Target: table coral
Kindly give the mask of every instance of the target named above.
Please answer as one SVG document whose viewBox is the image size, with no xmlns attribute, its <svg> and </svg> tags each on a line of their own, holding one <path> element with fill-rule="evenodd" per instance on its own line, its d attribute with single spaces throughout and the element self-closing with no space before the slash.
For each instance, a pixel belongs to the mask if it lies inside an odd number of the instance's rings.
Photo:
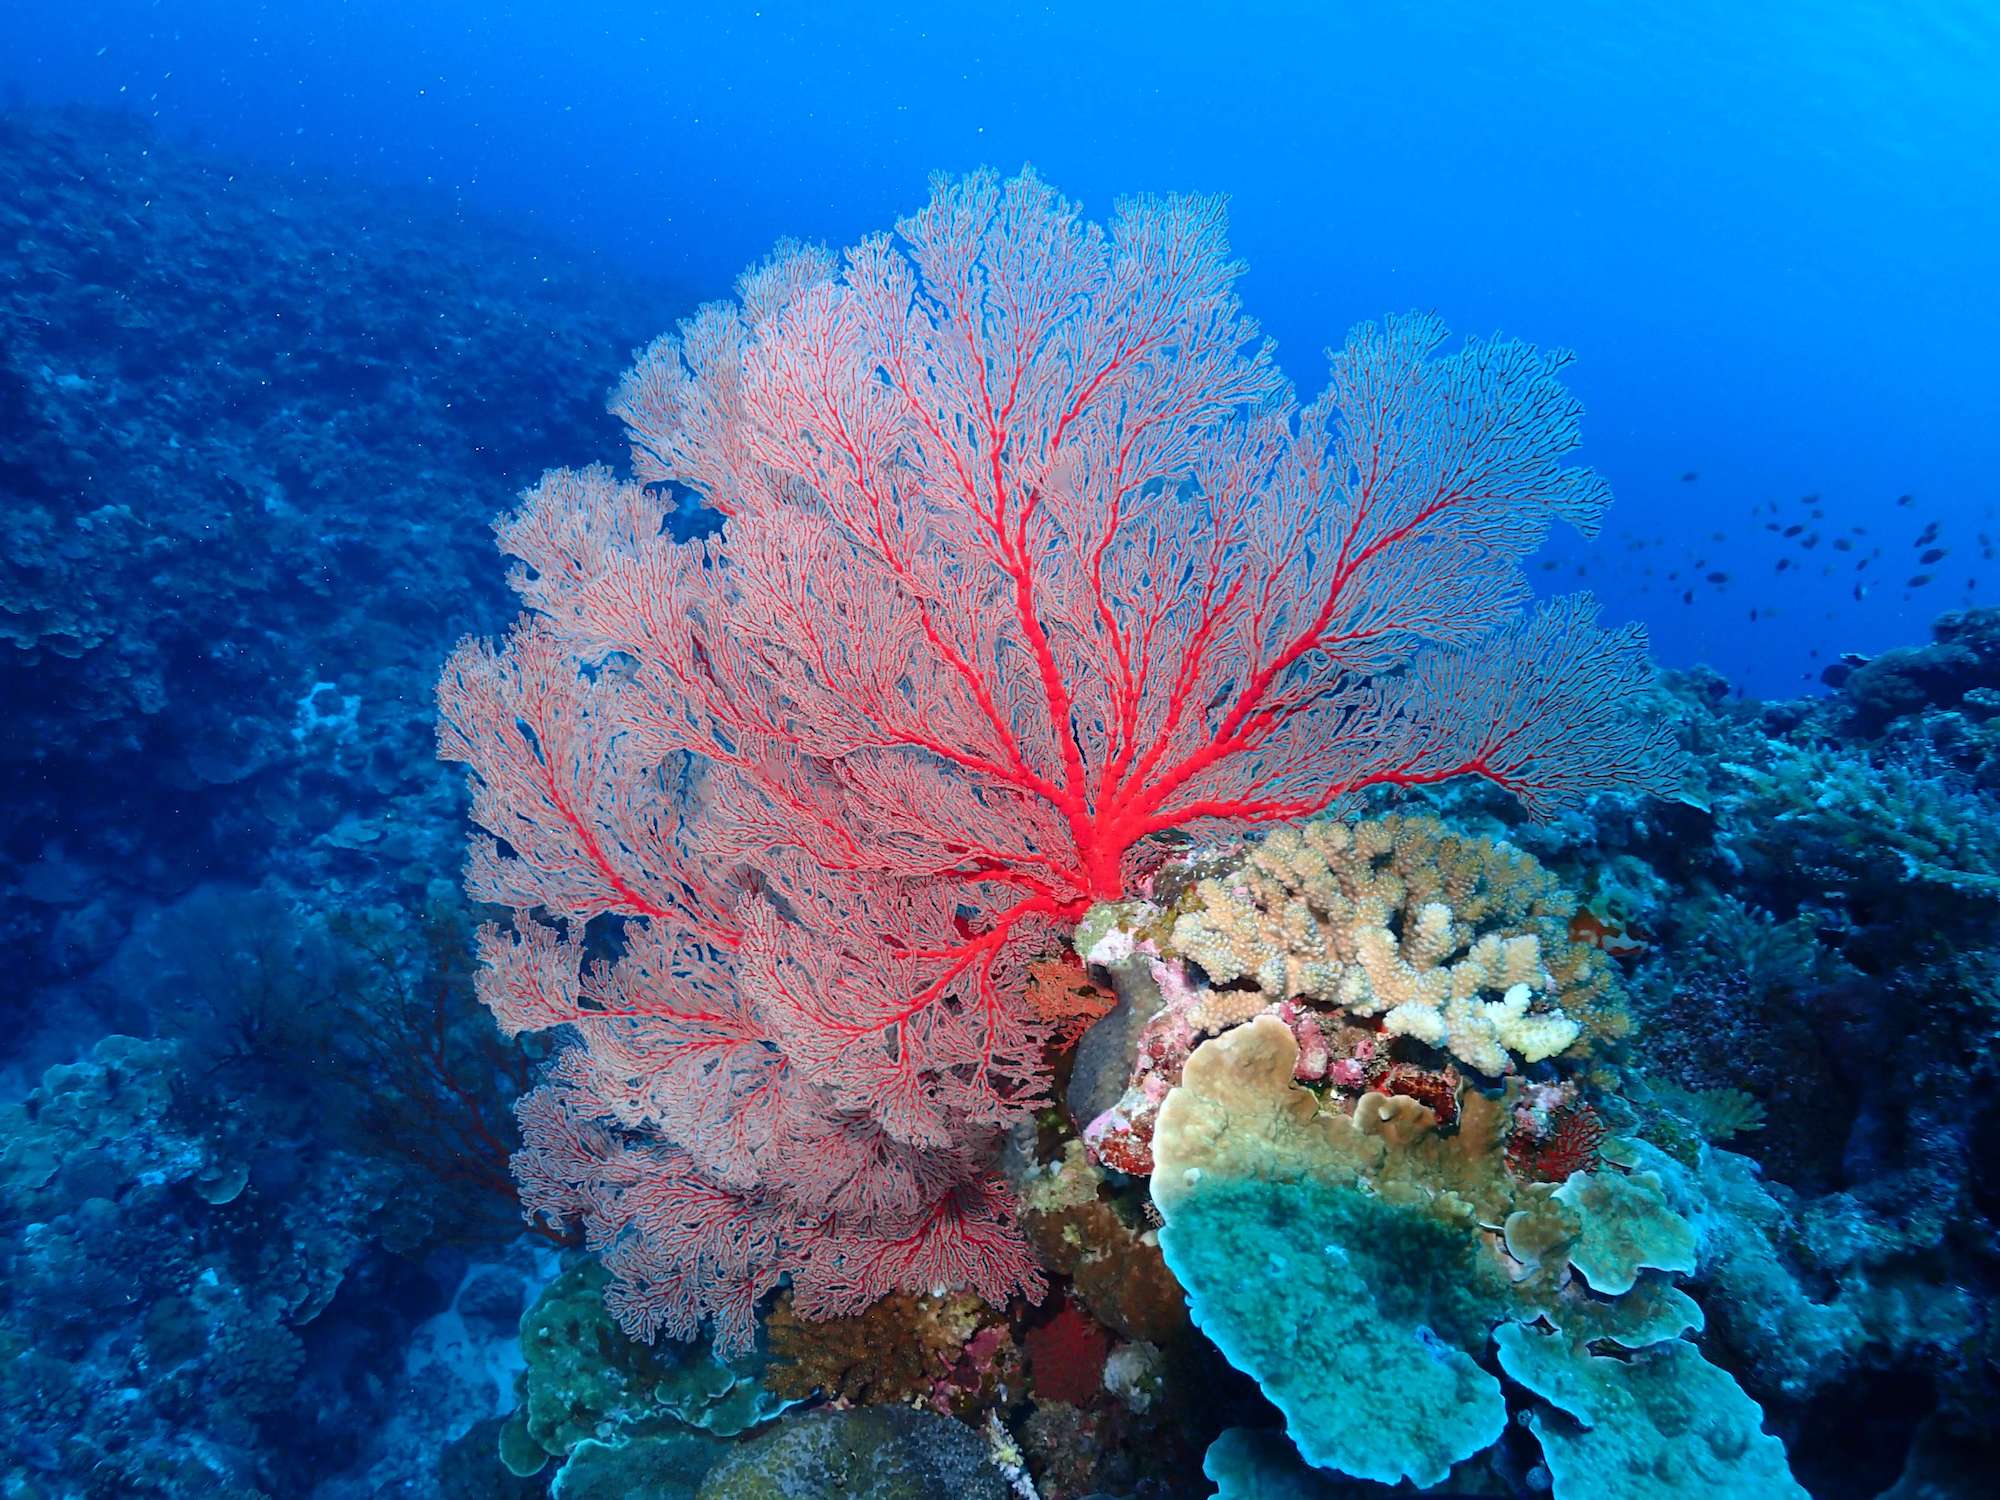
<svg viewBox="0 0 2000 1500">
<path fill-rule="evenodd" d="M 1735 1500 L 1806 1500 L 1807 1492 L 1791 1477 L 1782 1443 L 1761 1430 L 1762 1411 L 1729 1375 L 1705 1361 L 1693 1344 L 1670 1338 L 1617 1359 L 1593 1354 L 1561 1337 L 1513 1324 L 1496 1330 L 1500 1361 L 1507 1373 L 1568 1416 L 1531 1412 L 1528 1424 L 1540 1442 L 1555 1494 L 1587 1494 L 1594 1500 L 1674 1500 L 1694 1494 L 1724 1494 Z"/>
</svg>

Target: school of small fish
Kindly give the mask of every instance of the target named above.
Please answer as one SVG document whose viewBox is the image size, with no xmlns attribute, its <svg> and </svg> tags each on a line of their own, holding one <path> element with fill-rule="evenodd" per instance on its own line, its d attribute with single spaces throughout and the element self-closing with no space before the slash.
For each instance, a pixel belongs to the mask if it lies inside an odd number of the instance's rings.
<svg viewBox="0 0 2000 1500">
<path fill-rule="evenodd" d="M 1918 508 L 1914 494 L 1899 494 L 1885 510 L 1891 520 L 1873 532 L 1868 524 L 1829 525 L 1820 494 L 1810 493 L 1789 502 L 1765 499 L 1750 506 L 1750 514 L 1782 548 L 1772 563 L 1773 575 L 1808 576 L 1815 568 L 1820 579 L 1834 579 L 1844 570 L 1850 575 L 1847 592 L 1857 605 L 1879 589 L 1894 589 L 1899 575 L 1902 601 L 1914 601 L 1918 591 L 1937 585 L 1948 590 L 1959 575 L 1945 567 L 1955 552 L 1939 519 L 1928 519 L 1908 538 L 1889 539 L 1899 530 L 1897 513 Z M 1671 565 L 1652 561 L 1678 540 L 1658 534 L 1626 540 L 1625 553 L 1653 555 L 1634 559 L 1639 569 L 1638 593 L 1649 594 L 1659 585 L 1676 594 L 1681 606 L 1693 606 L 1699 596 L 1729 591 L 1737 581 L 1730 571 L 1712 565 L 1702 548 L 1692 549 Z M 1963 603 L 1971 605 L 1980 591 L 1982 567 L 1995 561 L 1994 530 L 1976 530 L 1973 544 L 1958 541 L 1958 555 L 1979 560 L 1963 574 Z M 1753 624 L 1779 617 L 1780 608 L 1767 602 L 1745 605 L 1748 621 Z M 1572 565 L 1577 578 L 1588 576 L 1586 566 L 1552 558 L 1539 564 L 1544 572 Z M 1730 552 L 1731 534 L 1720 529 L 1707 535 L 1720 554 Z M 1683 484 L 1699 483 L 1700 471 L 1688 470 L 1678 476 Z M 1982 515 L 1992 525 L 1996 507 L 1989 502 Z M 1836 611 L 1828 610 L 1826 620 L 1836 620 Z"/>
</svg>

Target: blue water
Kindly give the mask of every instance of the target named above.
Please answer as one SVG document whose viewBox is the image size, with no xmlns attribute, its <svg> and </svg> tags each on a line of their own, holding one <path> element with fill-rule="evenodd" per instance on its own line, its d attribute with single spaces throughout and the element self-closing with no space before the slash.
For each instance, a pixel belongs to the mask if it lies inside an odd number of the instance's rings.
<svg viewBox="0 0 2000 1500">
<path fill-rule="evenodd" d="M 1689 3 L 1667 7 L 1430 5 L 407 5 L 388 0 L 301 6 L 33 3 L 9 8 L 0 84 L 20 97 L 122 106 L 157 119 L 164 130 L 311 174 L 408 184 L 469 215 L 523 224 L 709 297 L 783 233 L 847 244 L 916 204 L 928 172 L 1030 162 L 1095 215 L 1123 192 L 1194 188 L 1231 194 L 1234 244 L 1251 269 L 1242 292 L 1301 384 L 1318 380 L 1320 350 L 1357 320 L 1411 307 L 1580 352 L 1574 383 L 1589 405 L 1586 457 L 1610 476 L 1621 501 L 1596 549 L 1568 549 L 1550 581 L 1595 587 L 1613 615 L 1645 618 L 1664 662 L 1711 661 L 1752 694 L 1801 690 L 1832 655 L 1913 639 L 1938 609 L 2000 593 L 1976 538 L 2000 504 L 2000 426 L 1992 422 L 1990 351 L 2000 343 L 1994 248 L 2000 232 L 2000 13 L 1987 4 Z M 1850 556 L 1803 550 L 1762 529 L 1771 500 L 1789 525 L 1805 494 L 1821 496 L 1824 536 L 1865 525 L 1870 540 Z M 1951 555 L 1934 569 L 1914 565 L 1910 542 L 1935 517 Z"/>
</svg>

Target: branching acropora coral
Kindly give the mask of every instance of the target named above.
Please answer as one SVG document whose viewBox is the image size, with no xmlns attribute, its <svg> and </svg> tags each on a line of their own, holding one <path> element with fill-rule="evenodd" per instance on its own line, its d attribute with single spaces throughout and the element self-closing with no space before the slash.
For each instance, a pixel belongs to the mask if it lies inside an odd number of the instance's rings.
<svg viewBox="0 0 2000 1500">
<path fill-rule="evenodd" d="M 1625 1029 L 1607 960 L 1568 937 L 1575 902 L 1533 858 L 1505 844 L 1453 835 L 1431 818 L 1393 816 L 1354 825 L 1326 819 L 1278 828 L 1231 870 L 1201 878 L 1180 902 L 1171 927 L 1171 947 L 1198 966 L 1221 992 L 1232 1024 L 1261 1009 L 1243 989 L 1258 992 L 1263 1002 L 1300 997 L 1379 1021 L 1384 1031 L 1430 1044 L 1488 1075 L 1506 1074 L 1519 1061 L 1536 1062 Z"/>
</svg>

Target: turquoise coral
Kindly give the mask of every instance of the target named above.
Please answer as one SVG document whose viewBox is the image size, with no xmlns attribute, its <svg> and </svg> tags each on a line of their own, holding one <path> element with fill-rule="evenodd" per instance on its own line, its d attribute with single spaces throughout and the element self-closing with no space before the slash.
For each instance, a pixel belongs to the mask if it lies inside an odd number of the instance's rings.
<svg viewBox="0 0 2000 1500">
<path fill-rule="evenodd" d="M 1589 1353 L 1582 1343 L 1512 1323 L 1495 1330 L 1500 1362 L 1507 1374 L 1569 1417 L 1536 1411 L 1528 1422 L 1541 1444 L 1555 1495 L 1589 1496 L 1591 1500 L 1673 1500 L 1706 1493 L 1738 1500 L 1806 1500 L 1807 1492 L 1791 1477 L 1782 1443 L 1761 1430 L 1762 1411 L 1728 1374 L 1706 1361 L 1694 1345 L 1675 1337 L 1617 1358 Z"/>
<path fill-rule="evenodd" d="M 1468 1239 L 1418 1210 L 1388 1204 L 1345 1187 L 1308 1179 L 1296 1182 L 1225 1182 L 1190 1197 L 1159 1236 L 1169 1265 L 1190 1291 L 1194 1319 L 1235 1366 L 1254 1377 L 1283 1414 L 1301 1454 L 1313 1464 L 1384 1483 L 1436 1484 L 1455 1463 L 1496 1441 L 1508 1417 L 1500 1383 L 1472 1358 L 1487 1336 L 1485 1313 Z M 1301 1318 L 1323 1358 L 1301 1357 Z"/>
<path fill-rule="evenodd" d="M 1696 1230 L 1669 1202 L 1668 1185 L 1622 1146 L 1599 1171 L 1575 1174 L 1559 1187 L 1516 1180 L 1506 1169 L 1503 1131 L 1518 1084 L 1496 1098 L 1468 1089 L 1451 1135 L 1415 1100 L 1364 1094 L 1351 1114 L 1293 1082 L 1299 1045 L 1283 1021 L 1266 1015 L 1197 1047 L 1160 1112 L 1151 1189 L 1164 1219 L 1160 1242 L 1200 1327 L 1278 1406 L 1297 1452 L 1311 1464 L 1378 1482 L 1434 1485 L 1501 1437 L 1508 1412 L 1502 1383 L 1483 1363 L 1494 1338 L 1502 1372 L 1548 1405 L 1531 1412 L 1558 1500 L 1656 1500 L 1697 1491 L 1772 1498 L 1804 1495 L 1789 1475 L 1781 1442 L 1762 1433 L 1759 1407 L 1683 1337 L 1703 1327 L 1702 1310 L 1669 1278 L 1695 1269 Z M 1321 1359 L 1300 1359 L 1300 1332 L 1308 1328 Z"/>
</svg>

